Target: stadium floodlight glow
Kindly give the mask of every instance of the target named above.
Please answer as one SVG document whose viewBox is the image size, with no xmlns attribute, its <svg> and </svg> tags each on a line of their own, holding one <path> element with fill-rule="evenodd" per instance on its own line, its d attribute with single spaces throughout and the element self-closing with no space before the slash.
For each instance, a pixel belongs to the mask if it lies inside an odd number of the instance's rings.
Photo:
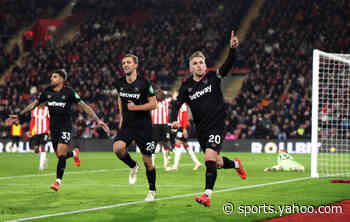
<svg viewBox="0 0 350 222">
<path fill-rule="evenodd" d="M 312 96 L 312 141 L 311 164 L 311 177 L 318 178 L 316 177 L 350 176 L 350 54 L 340 54 L 328 53 L 318 50 L 313 50 L 313 73 Z"/>
</svg>

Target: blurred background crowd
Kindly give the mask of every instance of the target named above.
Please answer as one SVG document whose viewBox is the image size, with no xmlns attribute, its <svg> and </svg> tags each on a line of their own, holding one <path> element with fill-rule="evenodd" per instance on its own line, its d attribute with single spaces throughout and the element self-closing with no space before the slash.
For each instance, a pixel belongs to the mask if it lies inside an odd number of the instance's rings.
<svg viewBox="0 0 350 222">
<path fill-rule="evenodd" d="M 63 0 L 58 1 L 50 0 L 0 0 L 0 70 L 2 74 L 12 66 L 0 87 L 0 138 L 9 137 L 10 130 L 4 123 L 8 115 L 21 109 L 36 97 L 41 90 L 48 86 L 50 71 L 57 68 L 65 68 L 69 73 L 68 84 L 77 91 L 85 102 L 92 106 L 96 113 L 108 123 L 114 136 L 118 133 L 119 112 L 113 83 L 123 75 L 120 64 L 122 56 L 128 53 L 133 53 L 140 57 L 139 74 L 150 80 L 156 88 L 160 88 L 171 93 L 176 82 L 188 76 L 188 56 L 196 50 L 202 50 L 207 57 L 208 67 L 215 67 L 220 56 L 227 45 L 231 30 L 238 30 L 254 0 L 232 0 L 167 0 L 163 1 L 151 0 L 126 1 L 98 0 L 75 1 Z M 272 139 L 311 138 L 311 128 L 312 50 L 316 48 L 327 52 L 349 53 L 350 41 L 350 2 L 343 0 L 336 1 L 328 0 L 311 1 L 307 0 L 292 1 L 270 0 L 264 3 L 257 18 L 255 18 L 239 48 L 237 61 L 233 68 L 245 68 L 249 71 L 237 96 L 227 102 L 226 139 L 230 140 L 251 138 Z M 38 19 L 55 18 L 69 3 L 72 8 L 72 12 L 79 20 L 72 38 L 59 45 L 55 38 L 47 38 L 34 47 L 22 47 L 16 44 L 11 51 L 6 51 L 6 45 L 15 34 L 24 29 L 28 30 Z M 106 138 L 104 132 L 95 128 L 95 123 L 83 114 L 82 110 L 75 108 L 74 117 L 74 136 L 80 138 Z M 28 120 L 22 123 L 24 131 L 28 130 Z M 195 131 L 190 129 L 190 136 L 195 136 Z M 22 53 L 21 62 L 16 62 Z"/>
</svg>

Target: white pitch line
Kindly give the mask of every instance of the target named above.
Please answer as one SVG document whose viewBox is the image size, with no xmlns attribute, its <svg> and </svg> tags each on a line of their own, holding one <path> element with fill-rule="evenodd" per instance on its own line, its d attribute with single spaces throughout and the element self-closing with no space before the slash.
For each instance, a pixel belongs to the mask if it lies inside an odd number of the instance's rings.
<svg viewBox="0 0 350 222">
<path fill-rule="evenodd" d="M 120 207 L 131 205 L 134 205 L 146 203 L 148 201 L 142 200 L 138 201 L 128 202 L 116 204 L 93 208 L 77 210 L 73 211 L 63 212 L 32 217 L 22 218 L 6 221 L 4 222 L 18 222 L 32 220 L 45 218 L 59 216 L 69 215 L 81 213 L 101 210 Z M 303 178 L 298 178 L 286 180 L 278 181 L 262 184 L 251 185 L 238 187 L 233 187 L 221 190 L 215 191 L 213 192 L 216 193 L 220 193 L 240 190 L 249 189 L 267 186 L 272 185 L 287 183 L 301 181 L 311 179 L 311 177 L 301 177 Z M 185 194 L 172 196 L 161 198 L 157 198 L 153 201 L 159 201 L 175 199 L 189 197 L 201 194 L 202 193 L 188 193 L 190 194 Z"/>
<path fill-rule="evenodd" d="M 94 173 L 110 172 L 115 171 L 128 171 L 131 169 L 127 168 L 118 168 L 116 169 L 107 169 L 93 170 L 79 171 L 65 172 L 65 175 L 77 174 Z M 49 173 L 45 174 L 40 174 L 24 175 L 14 176 L 4 177 L 0 177 L 0 180 L 4 180 L 15 179 L 24 178 L 39 177 L 52 176 L 57 174 L 55 173 Z M 193 164 L 183 164 L 180 166 L 193 166 Z"/>
</svg>

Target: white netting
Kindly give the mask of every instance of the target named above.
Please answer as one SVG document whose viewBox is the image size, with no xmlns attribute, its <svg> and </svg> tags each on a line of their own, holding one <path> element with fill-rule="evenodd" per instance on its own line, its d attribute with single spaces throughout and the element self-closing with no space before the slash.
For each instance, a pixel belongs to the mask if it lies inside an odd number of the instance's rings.
<svg viewBox="0 0 350 222">
<path fill-rule="evenodd" d="M 317 132 L 313 133 L 313 137 L 318 136 L 312 140 L 314 145 L 317 140 L 318 148 L 317 153 L 311 157 L 317 159 L 311 164 L 318 176 L 350 176 L 350 55 L 324 53 L 319 51 L 314 56 L 314 60 L 313 75 L 318 75 L 318 78 L 313 77 L 313 87 L 318 84 L 318 96 L 313 90 L 313 103 L 319 104 L 313 107 L 313 115 L 316 114 L 315 108 L 317 108 L 317 122 L 313 120 L 312 130 Z"/>
</svg>

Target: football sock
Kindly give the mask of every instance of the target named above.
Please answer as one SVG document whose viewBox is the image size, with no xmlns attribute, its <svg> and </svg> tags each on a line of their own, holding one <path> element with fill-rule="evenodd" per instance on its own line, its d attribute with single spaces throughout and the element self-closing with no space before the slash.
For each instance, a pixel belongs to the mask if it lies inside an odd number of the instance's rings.
<svg viewBox="0 0 350 222">
<path fill-rule="evenodd" d="M 178 168 L 179 163 L 181 156 L 181 145 L 179 144 L 175 144 L 174 155 L 175 153 L 174 163 L 173 168 Z"/>
<path fill-rule="evenodd" d="M 64 172 L 66 165 L 66 157 L 59 157 L 57 168 L 56 174 L 57 178 L 62 180 L 63 174 L 64 176 Z"/>
<path fill-rule="evenodd" d="M 225 157 L 221 157 L 223 158 L 223 164 L 224 162 L 223 167 L 224 169 L 239 168 L 239 164 L 235 161 L 233 160 L 231 160 Z"/>
<path fill-rule="evenodd" d="M 46 158 L 46 152 L 44 151 L 40 151 L 40 167 L 39 165 L 40 169 L 43 169 L 45 164 Z"/>
<path fill-rule="evenodd" d="M 209 197 L 211 197 L 213 190 L 209 189 L 206 189 L 204 193 Z"/>
<path fill-rule="evenodd" d="M 156 170 L 154 167 L 153 170 L 149 171 L 147 168 L 146 173 L 149 185 L 149 190 L 154 191 L 156 191 Z"/>
<path fill-rule="evenodd" d="M 185 144 L 184 147 L 187 151 L 189 155 L 194 163 L 199 165 L 200 163 L 197 158 L 194 152 L 193 151 L 192 147 L 187 144 Z"/>
<path fill-rule="evenodd" d="M 68 151 L 66 157 L 66 159 L 70 158 L 74 156 L 73 151 Z"/>
<path fill-rule="evenodd" d="M 136 162 L 131 158 L 128 152 L 126 152 L 126 155 L 122 158 L 120 158 L 123 162 L 131 168 L 134 168 L 136 166 Z"/>
<path fill-rule="evenodd" d="M 164 167 L 166 168 L 168 165 L 168 150 L 164 149 L 163 148 L 163 153 Z"/>
<path fill-rule="evenodd" d="M 217 175 L 217 171 L 216 162 L 214 161 L 207 161 L 205 162 L 206 168 L 206 184 L 205 189 L 208 189 L 213 190 L 213 186 L 214 187 Z"/>
</svg>

